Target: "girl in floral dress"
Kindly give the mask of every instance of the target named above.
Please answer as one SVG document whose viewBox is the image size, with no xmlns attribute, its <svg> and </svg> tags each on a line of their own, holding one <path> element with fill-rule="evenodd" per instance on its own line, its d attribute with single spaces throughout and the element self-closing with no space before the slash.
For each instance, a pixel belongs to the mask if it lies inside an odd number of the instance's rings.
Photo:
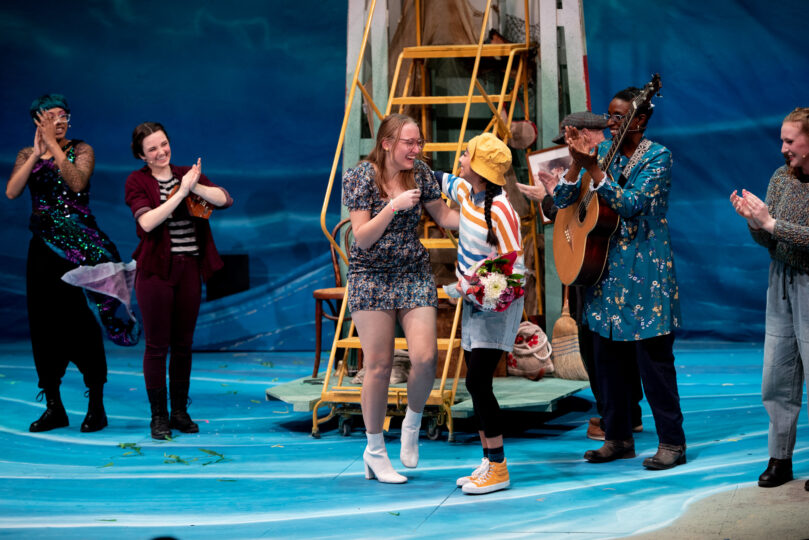
<svg viewBox="0 0 809 540">
<path fill-rule="evenodd" d="M 437 316 L 437 295 L 428 253 L 419 240 L 417 230 L 423 207 L 429 212 L 439 226 L 457 230 L 459 216 L 442 202 L 440 189 L 426 164 L 419 160 L 423 143 L 419 126 L 408 116 L 393 114 L 383 119 L 378 131 L 375 146 L 367 159 L 345 173 L 343 181 L 343 203 L 349 211 L 355 241 L 350 248 L 348 275 L 348 306 L 362 345 L 365 374 L 362 387 L 361 403 L 368 444 L 363 456 L 367 478 L 386 483 L 404 483 L 408 479 L 394 470 L 387 455 L 382 432 L 387 409 L 388 386 L 393 362 L 395 325 L 398 320 L 406 336 L 411 365 L 407 386 L 408 407 L 402 425 L 400 460 L 407 467 L 416 467 L 418 460 L 418 437 L 423 409 L 433 385 L 437 352 L 436 320 Z"/>
</svg>

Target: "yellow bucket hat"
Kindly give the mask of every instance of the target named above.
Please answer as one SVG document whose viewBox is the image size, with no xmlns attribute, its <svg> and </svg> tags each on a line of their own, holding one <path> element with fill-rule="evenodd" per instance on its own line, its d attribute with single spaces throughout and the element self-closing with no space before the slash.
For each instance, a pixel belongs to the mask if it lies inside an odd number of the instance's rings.
<svg viewBox="0 0 809 540">
<path fill-rule="evenodd" d="M 471 139 L 468 143 L 467 150 L 470 157 L 470 166 L 472 170 L 489 181 L 503 187 L 506 183 L 505 174 L 511 166 L 512 160 L 511 151 L 504 142 L 491 133 L 484 133 Z"/>
</svg>

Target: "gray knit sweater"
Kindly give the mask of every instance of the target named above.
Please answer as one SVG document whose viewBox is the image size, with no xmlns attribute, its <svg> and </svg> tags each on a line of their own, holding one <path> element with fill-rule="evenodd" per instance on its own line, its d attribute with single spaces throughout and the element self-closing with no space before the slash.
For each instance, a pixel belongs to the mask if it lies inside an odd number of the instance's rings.
<svg viewBox="0 0 809 540">
<path fill-rule="evenodd" d="M 770 214 L 777 220 L 772 234 L 762 230 L 751 229 L 751 235 L 756 242 L 768 248 L 772 259 L 785 263 L 798 272 L 809 273 L 809 181 L 801 181 L 789 172 L 788 167 L 783 166 L 776 170 L 771 179 L 767 190 L 766 201 Z"/>
</svg>

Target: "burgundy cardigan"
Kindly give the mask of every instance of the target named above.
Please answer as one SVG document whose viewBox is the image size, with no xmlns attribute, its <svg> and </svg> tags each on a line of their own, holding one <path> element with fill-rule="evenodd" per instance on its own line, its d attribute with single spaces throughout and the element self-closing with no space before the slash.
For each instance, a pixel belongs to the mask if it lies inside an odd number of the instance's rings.
<svg viewBox="0 0 809 540">
<path fill-rule="evenodd" d="M 168 279 L 171 267 L 171 245 L 170 234 L 165 222 L 158 226 L 148 233 L 141 228 L 137 220 L 144 213 L 159 206 L 161 202 L 158 182 L 152 175 L 147 165 L 142 169 L 132 172 L 127 179 L 125 185 L 125 200 L 136 220 L 136 231 L 140 241 L 132 256 L 137 262 L 138 271 Z M 201 267 L 202 280 L 206 282 L 213 272 L 221 268 L 223 263 L 215 247 L 208 220 L 200 218 L 190 217 L 195 227 L 196 238 L 200 249 Z M 227 191 L 213 183 L 204 174 L 199 177 L 199 184 L 222 189 L 228 200 L 223 206 L 214 209 L 223 209 L 232 205 L 233 201 Z M 180 179 L 191 167 L 170 165 L 173 174 Z"/>
</svg>

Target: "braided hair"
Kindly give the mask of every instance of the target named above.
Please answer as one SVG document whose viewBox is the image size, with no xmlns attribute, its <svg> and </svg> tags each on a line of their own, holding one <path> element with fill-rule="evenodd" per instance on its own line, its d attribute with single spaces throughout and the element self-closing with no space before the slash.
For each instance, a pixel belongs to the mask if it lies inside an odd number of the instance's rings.
<svg viewBox="0 0 809 540">
<path fill-rule="evenodd" d="M 487 237 L 487 243 L 493 246 L 498 246 L 498 241 L 493 228 L 491 214 L 491 208 L 494 198 L 501 193 L 501 187 L 485 179 L 484 179 L 486 183 L 484 209 L 484 215 L 488 230 Z"/>
</svg>

